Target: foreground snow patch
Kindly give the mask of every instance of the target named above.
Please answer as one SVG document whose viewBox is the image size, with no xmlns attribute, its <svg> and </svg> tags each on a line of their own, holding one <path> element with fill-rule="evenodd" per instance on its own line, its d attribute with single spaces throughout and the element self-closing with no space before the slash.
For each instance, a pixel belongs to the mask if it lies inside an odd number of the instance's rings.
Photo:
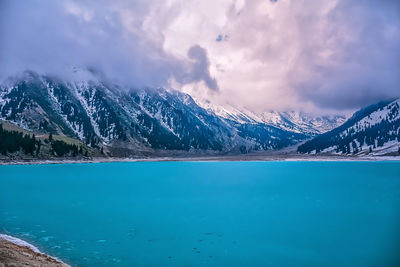
<svg viewBox="0 0 400 267">
<path fill-rule="evenodd" d="M 18 238 L 3 234 L 0 234 L 0 239 L 3 239 L 19 246 L 27 247 L 31 249 L 33 251 L 37 253 L 41 253 L 42 254 L 39 249 L 23 240 L 19 239 Z"/>
</svg>

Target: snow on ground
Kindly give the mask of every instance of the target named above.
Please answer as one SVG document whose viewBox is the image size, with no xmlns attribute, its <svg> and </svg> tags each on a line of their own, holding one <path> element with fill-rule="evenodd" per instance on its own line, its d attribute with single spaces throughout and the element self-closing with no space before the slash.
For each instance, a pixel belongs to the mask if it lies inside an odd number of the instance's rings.
<svg viewBox="0 0 400 267">
<path fill-rule="evenodd" d="M 390 122 L 396 121 L 396 120 L 400 119 L 400 112 L 397 112 L 397 114 L 392 110 L 396 108 L 396 107 L 400 107 L 400 99 L 397 99 L 381 109 L 371 113 L 370 115 L 365 117 L 350 127 L 349 126 L 349 130 L 352 129 L 356 131 L 364 130 L 365 128 L 373 126 L 380 123 L 385 119 Z M 390 119 L 389 114 L 395 114 L 395 116 L 391 118 Z M 342 132 L 342 134 L 346 134 L 347 129 L 346 131 Z"/>
<path fill-rule="evenodd" d="M 276 127 L 284 130 L 298 133 L 313 134 L 317 134 L 326 132 L 342 124 L 348 118 L 345 116 L 327 116 L 317 117 L 301 112 L 290 111 L 286 112 L 268 111 L 259 113 L 251 111 L 245 108 L 237 108 L 227 104 L 223 105 L 216 105 L 207 100 L 199 99 L 195 99 L 195 101 L 199 106 L 216 114 L 216 115 L 225 119 L 232 120 L 242 124 L 245 123 L 261 123 Z"/>
<path fill-rule="evenodd" d="M 18 238 L 3 234 L 0 234 L 0 239 L 3 239 L 8 241 L 19 246 L 27 247 L 31 249 L 33 251 L 37 253 L 42 253 L 39 249 L 23 240 L 19 239 Z"/>
<path fill-rule="evenodd" d="M 68 116 L 62 112 L 62 108 L 61 104 L 59 100 L 56 96 L 54 90 L 54 88 L 47 82 L 42 81 L 45 85 L 47 89 L 48 93 L 49 96 L 52 101 L 52 105 L 54 110 L 62 117 L 64 121 L 73 132 L 77 134 L 80 140 L 84 140 L 84 135 L 83 126 L 80 131 L 78 126 L 74 122 L 72 123 L 68 120 Z"/>
<path fill-rule="evenodd" d="M 384 144 L 383 147 L 379 147 L 375 148 L 373 152 L 370 154 L 378 156 L 383 155 L 389 153 L 394 153 L 399 151 L 400 144 L 398 141 L 394 140 L 392 141 L 390 141 Z"/>
</svg>

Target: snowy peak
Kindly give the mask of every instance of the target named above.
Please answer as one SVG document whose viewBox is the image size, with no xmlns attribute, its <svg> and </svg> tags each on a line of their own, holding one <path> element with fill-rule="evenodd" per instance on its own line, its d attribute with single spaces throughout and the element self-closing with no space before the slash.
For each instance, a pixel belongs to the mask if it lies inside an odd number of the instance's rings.
<svg viewBox="0 0 400 267">
<path fill-rule="evenodd" d="M 275 127 L 287 131 L 304 134 L 312 136 L 326 132 L 339 126 L 346 121 L 346 116 L 335 115 L 318 117 L 307 113 L 291 111 L 289 112 L 282 112 L 272 111 L 257 113 L 244 108 L 236 108 L 230 105 L 215 105 L 208 101 L 195 100 L 198 104 L 207 110 L 226 120 L 233 121 L 242 124 L 250 123 L 257 124 L 263 124 Z"/>
<path fill-rule="evenodd" d="M 345 116 L 334 115 L 328 116 L 323 116 L 317 117 L 307 113 L 291 111 L 289 112 L 272 112 L 265 112 L 261 114 L 264 123 L 268 123 L 274 126 L 283 128 L 284 129 L 290 131 L 312 135 L 320 134 L 328 131 L 339 126 L 346 120 Z"/>
</svg>

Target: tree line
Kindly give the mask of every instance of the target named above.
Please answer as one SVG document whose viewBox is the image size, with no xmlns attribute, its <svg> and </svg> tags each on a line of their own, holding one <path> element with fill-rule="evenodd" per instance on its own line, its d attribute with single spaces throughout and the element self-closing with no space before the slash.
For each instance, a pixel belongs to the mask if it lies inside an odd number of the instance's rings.
<svg viewBox="0 0 400 267">
<path fill-rule="evenodd" d="M 6 155 L 9 153 L 13 153 L 18 151 L 22 151 L 26 154 L 30 154 L 33 156 L 36 149 L 37 141 L 34 135 L 31 136 L 27 134 L 23 134 L 22 132 L 12 131 L 6 131 L 0 123 L 0 152 L 2 155 Z"/>
<path fill-rule="evenodd" d="M 38 156 L 43 146 L 41 140 L 36 138 L 34 134 L 23 134 L 22 132 L 5 130 L 0 123 L 0 154 L 4 155 L 13 154 L 11 153 L 21 152 L 27 155 Z M 83 156 L 88 157 L 88 151 L 81 146 L 74 144 L 69 144 L 61 140 L 54 140 L 52 134 L 50 134 L 48 139 L 45 139 L 45 143 L 50 144 L 50 152 L 52 155 L 61 157 L 64 156 L 70 156 L 75 157 L 79 155 Z"/>
</svg>

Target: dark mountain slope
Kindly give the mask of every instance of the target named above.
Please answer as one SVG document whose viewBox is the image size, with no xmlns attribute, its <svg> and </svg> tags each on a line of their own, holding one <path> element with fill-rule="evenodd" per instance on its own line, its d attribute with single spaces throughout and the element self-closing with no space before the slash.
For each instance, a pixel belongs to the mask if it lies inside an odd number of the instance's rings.
<svg viewBox="0 0 400 267">
<path fill-rule="evenodd" d="M 298 151 L 302 153 L 316 153 L 325 152 L 351 154 L 370 153 L 377 149 L 385 153 L 396 153 L 400 142 L 400 100 L 381 102 L 367 107 L 357 112 L 347 121 L 343 125 L 317 137 L 299 146 Z"/>
</svg>

